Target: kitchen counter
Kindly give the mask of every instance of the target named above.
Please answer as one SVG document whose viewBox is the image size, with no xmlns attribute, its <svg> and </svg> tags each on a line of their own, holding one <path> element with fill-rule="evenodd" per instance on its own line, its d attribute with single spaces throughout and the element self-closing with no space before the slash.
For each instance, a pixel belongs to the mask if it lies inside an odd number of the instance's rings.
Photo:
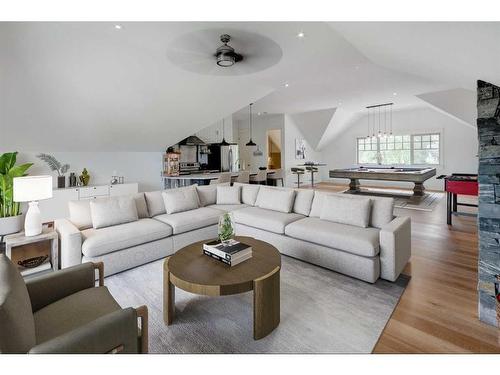
<svg viewBox="0 0 500 375">
<path fill-rule="evenodd" d="M 211 180 L 215 180 L 219 178 L 221 174 L 220 172 L 214 173 L 204 173 L 196 172 L 190 174 L 175 176 L 163 176 L 163 184 L 165 189 L 168 189 L 180 187 L 187 186 L 195 184 L 201 185 L 205 185 L 209 184 Z M 238 172 L 233 172 L 231 177 L 238 177 Z M 268 170 L 268 174 L 274 173 L 274 170 Z M 256 175 L 258 172 L 251 172 L 250 175 Z"/>
</svg>

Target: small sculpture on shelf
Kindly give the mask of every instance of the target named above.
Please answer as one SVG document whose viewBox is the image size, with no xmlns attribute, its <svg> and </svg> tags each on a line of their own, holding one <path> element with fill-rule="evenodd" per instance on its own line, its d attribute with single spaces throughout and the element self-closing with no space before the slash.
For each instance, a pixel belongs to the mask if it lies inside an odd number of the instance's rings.
<svg viewBox="0 0 500 375">
<path fill-rule="evenodd" d="M 90 180 L 90 176 L 86 168 L 84 168 L 81 175 L 80 174 L 79 179 L 82 185 L 84 186 L 88 186 L 89 180 Z"/>
</svg>

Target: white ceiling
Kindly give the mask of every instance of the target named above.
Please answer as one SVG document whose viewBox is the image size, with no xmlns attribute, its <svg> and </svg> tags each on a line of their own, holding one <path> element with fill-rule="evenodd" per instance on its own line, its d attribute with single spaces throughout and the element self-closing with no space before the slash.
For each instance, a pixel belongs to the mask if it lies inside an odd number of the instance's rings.
<svg viewBox="0 0 500 375">
<path fill-rule="evenodd" d="M 25 151 L 112 151 L 116 150 L 158 151 L 234 112 L 246 117 L 248 103 L 255 102 L 255 112 L 298 113 L 329 108 L 337 110 L 318 143 L 321 149 L 363 112 L 364 106 L 394 100 L 395 109 L 433 104 L 423 99 L 425 94 L 455 89 L 474 90 L 476 78 L 500 83 L 500 70 L 496 66 L 500 58 L 499 38 L 500 24 L 428 23 L 326 23 L 276 22 L 208 23 L 144 22 L 122 23 L 123 29 L 117 30 L 112 23 L 0 23 L 0 149 L 17 149 Z M 190 41 L 187 35 L 213 34 L 225 29 L 240 30 L 242 34 L 259 34 L 281 47 L 282 57 L 276 64 L 254 73 L 228 76 L 201 74 L 180 67 L 167 54 L 182 41 Z M 207 48 L 208 38 L 200 38 L 204 51 L 215 50 L 220 44 L 218 38 Z M 305 39 L 296 38 L 298 31 L 305 32 Z"/>
</svg>

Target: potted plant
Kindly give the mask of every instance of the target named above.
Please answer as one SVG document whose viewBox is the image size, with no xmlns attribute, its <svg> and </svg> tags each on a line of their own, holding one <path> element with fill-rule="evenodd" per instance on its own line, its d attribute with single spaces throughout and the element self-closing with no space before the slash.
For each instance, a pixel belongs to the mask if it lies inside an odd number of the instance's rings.
<svg viewBox="0 0 500 375">
<path fill-rule="evenodd" d="M 42 153 L 36 156 L 45 162 L 46 162 L 49 167 L 52 171 L 57 171 L 58 174 L 57 185 L 58 188 L 65 188 L 65 174 L 70 168 L 69 164 L 63 164 L 58 161 L 54 156 L 48 154 Z"/>
<path fill-rule="evenodd" d="M 233 221 L 232 217 L 230 213 L 226 213 L 221 216 L 220 215 L 218 226 L 218 237 L 222 244 L 227 245 L 228 245 L 230 241 L 234 234 Z"/>
<path fill-rule="evenodd" d="M 21 231 L 23 225 L 22 214 L 20 210 L 20 202 L 13 202 L 13 179 L 16 177 L 21 177 L 26 175 L 26 172 L 34 163 L 28 163 L 20 165 L 16 165 L 17 152 L 12 152 L 10 153 L 5 153 L 0 156 L 0 236 Z"/>
</svg>

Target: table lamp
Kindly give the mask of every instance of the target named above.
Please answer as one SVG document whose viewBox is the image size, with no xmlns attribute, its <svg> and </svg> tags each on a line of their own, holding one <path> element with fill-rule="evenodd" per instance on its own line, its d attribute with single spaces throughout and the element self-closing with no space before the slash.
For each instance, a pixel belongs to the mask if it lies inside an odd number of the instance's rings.
<svg viewBox="0 0 500 375">
<path fill-rule="evenodd" d="M 38 201 L 40 200 L 52 198 L 52 176 L 28 176 L 24 177 L 17 177 L 13 179 L 14 201 L 17 202 L 29 202 L 29 207 L 25 217 L 25 236 L 34 236 L 42 233 L 42 224 L 40 211 L 38 205 Z"/>
</svg>

